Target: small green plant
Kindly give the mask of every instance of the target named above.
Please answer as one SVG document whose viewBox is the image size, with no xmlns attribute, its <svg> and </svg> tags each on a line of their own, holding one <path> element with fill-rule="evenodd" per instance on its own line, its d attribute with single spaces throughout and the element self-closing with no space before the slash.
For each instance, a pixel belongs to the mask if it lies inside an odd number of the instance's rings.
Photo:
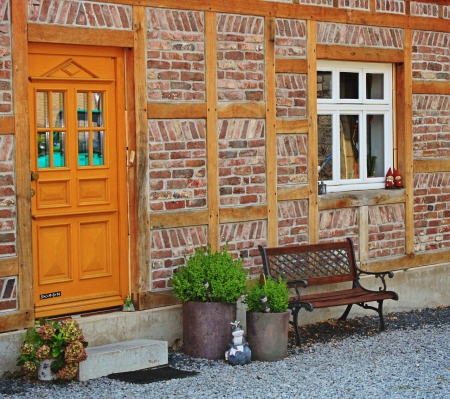
<svg viewBox="0 0 450 399">
<path fill-rule="evenodd" d="M 187 258 L 184 266 L 179 267 L 170 280 L 170 284 L 174 289 L 174 295 L 185 302 L 189 301 L 206 302 L 210 300 L 223 303 L 235 303 L 241 295 L 245 294 L 247 286 L 246 283 L 247 272 L 243 267 L 243 262 L 241 258 L 233 259 L 232 255 L 228 252 L 227 246 L 220 251 L 213 253 L 209 244 L 205 253 L 204 248 L 197 248 L 194 254 Z M 209 299 L 204 285 L 205 281 L 209 283 L 211 294 Z"/>
<path fill-rule="evenodd" d="M 268 304 L 271 313 L 279 313 L 284 312 L 288 309 L 289 299 L 289 290 L 285 281 L 281 280 L 281 277 L 278 281 L 268 278 L 264 286 L 259 280 L 248 292 L 245 301 L 247 305 L 247 310 L 251 312 L 263 312 L 263 306 L 261 303 L 260 298 L 264 295 L 267 299 Z"/>
</svg>

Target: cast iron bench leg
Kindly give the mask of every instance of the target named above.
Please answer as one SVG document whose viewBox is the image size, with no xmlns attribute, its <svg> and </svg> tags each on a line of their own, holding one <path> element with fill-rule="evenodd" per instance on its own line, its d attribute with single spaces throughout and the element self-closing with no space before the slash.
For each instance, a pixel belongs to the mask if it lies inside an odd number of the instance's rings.
<svg viewBox="0 0 450 399">
<path fill-rule="evenodd" d="M 297 346 L 300 346 L 300 336 L 298 328 L 298 316 L 299 310 L 302 308 L 298 307 L 294 307 L 296 308 L 292 309 L 293 321 L 293 325 L 295 333 L 296 343 Z"/>
<path fill-rule="evenodd" d="M 339 319 L 340 320 L 346 320 L 349 313 L 352 307 L 352 304 L 348 305 L 347 306 L 347 307 L 343 314 Z"/>
<path fill-rule="evenodd" d="M 379 300 L 381 301 L 377 301 L 379 306 L 378 307 L 378 312 L 380 319 L 380 331 L 385 331 L 385 326 L 383 314 L 383 300 Z"/>
</svg>

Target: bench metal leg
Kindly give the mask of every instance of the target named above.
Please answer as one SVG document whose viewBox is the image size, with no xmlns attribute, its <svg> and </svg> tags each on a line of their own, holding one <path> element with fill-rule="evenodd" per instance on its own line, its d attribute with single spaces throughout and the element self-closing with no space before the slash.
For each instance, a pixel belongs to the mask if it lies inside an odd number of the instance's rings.
<svg viewBox="0 0 450 399">
<path fill-rule="evenodd" d="M 347 306 L 347 307 L 343 314 L 339 319 L 340 320 L 346 320 L 349 313 L 352 307 L 352 304 L 348 305 Z"/>
<path fill-rule="evenodd" d="M 295 334 L 296 344 L 298 346 L 300 346 L 300 336 L 298 326 L 298 314 L 300 309 L 302 309 L 299 307 L 295 307 L 297 308 L 292 309 L 293 321 L 293 325 Z"/>
<path fill-rule="evenodd" d="M 366 303 L 359 304 L 357 304 L 365 309 L 371 309 L 377 312 L 379 316 L 380 320 L 380 331 L 385 331 L 385 324 L 383 314 L 383 301 L 385 300 L 379 300 L 378 302 L 377 300 L 378 306 L 378 308 L 365 304 Z"/>
</svg>

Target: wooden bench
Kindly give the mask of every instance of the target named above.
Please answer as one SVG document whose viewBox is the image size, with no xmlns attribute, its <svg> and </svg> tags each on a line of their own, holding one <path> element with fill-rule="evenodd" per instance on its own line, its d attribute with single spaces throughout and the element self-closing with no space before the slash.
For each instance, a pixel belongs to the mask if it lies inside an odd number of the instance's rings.
<svg viewBox="0 0 450 399">
<path fill-rule="evenodd" d="M 377 312 L 380 318 L 380 330 L 384 331 L 385 327 L 383 316 L 383 301 L 387 299 L 398 300 L 398 295 L 392 291 L 387 291 L 385 277 L 393 278 L 393 272 L 389 271 L 377 273 L 367 272 L 358 268 L 355 261 L 354 248 L 351 239 L 347 238 L 345 242 L 339 242 L 267 248 L 258 245 L 262 258 L 265 274 L 276 280 L 280 277 L 287 282 L 289 287 L 295 289 L 296 295 L 291 296 L 289 306 L 293 319 L 291 323 L 295 328 L 296 344 L 300 345 L 300 337 L 298 329 L 298 314 L 301 308 L 311 311 L 316 308 L 322 308 L 346 305 L 348 306 L 339 320 L 345 320 L 354 304 L 367 309 L 371 309 Z M 345 282 L 352 283 L 349 289 L 316 293 L 304 295 L 300 293 L 299 287 L 307 287 Z M 379 291 L 369 290 L 361 286 L 359 276 L 363 274 L 371 275 L 381 280 Z M 378 307 L 366 305 L 369 302 L 378 302 Z"/>
</svg>

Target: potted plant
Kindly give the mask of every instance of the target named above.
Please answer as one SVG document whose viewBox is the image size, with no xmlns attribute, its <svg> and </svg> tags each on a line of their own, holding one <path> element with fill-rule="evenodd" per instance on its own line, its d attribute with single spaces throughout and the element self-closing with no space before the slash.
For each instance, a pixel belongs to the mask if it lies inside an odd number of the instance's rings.
<svg viewBox="0 0 450 399">
<path fill-rule="evenodd" d="M 245 302 L 247 306 L 246 320 L 247 326 L 247 340 L 252 353 L 252 360 L 269 361 L 275 361 L 283 359 L 287 356 L 287 349 L 289 325 L 290 312 L 287 311 L 289 302 L 289 290 L 285 281 L 281 280 L 276 281 L 261 275 L 260 280 L 255 283 L 249 290 L 246 297 Z"/>
<path fill-rule="evenodd" d="M 213 253 L 209 244 L 207 249 L 201 248 L 196 249 L 194 254 L 186 259 L 186 264 L 178 268 L 169 282 L 174 290 L 174 295 L 183 301 L 183 349 L 184 353 L 191 356 L 215 360 L 223 358 L 230 339 L 230 323 L 236 321 L 236 307 L 237 301 L 246 291 L 247 286 L 246 282 L 247 272 L 243 267 L 243 262 L 241 258 L 236 259 L 229 253 L 227 245 L 221 250 Z"/>
<path fill-rule="evenodd" d="M 26 378 L 32 378 L 37 377 L 43 380 L 61 379 L 62 380 L 71 380 L 76 376 L 80 362 L 85 360 L 87 356 L 85 349 L 88 345 L 77 322 L 72 319 L 66 319 L 58 321 L 51 321 L 44 319 L 37 321 L 37 327 L 30 327 L 23 336 L 24 341 L 21 347 L 19 356 L 17 366 L 22 366 L 22 370 Z"/>
</svg>

